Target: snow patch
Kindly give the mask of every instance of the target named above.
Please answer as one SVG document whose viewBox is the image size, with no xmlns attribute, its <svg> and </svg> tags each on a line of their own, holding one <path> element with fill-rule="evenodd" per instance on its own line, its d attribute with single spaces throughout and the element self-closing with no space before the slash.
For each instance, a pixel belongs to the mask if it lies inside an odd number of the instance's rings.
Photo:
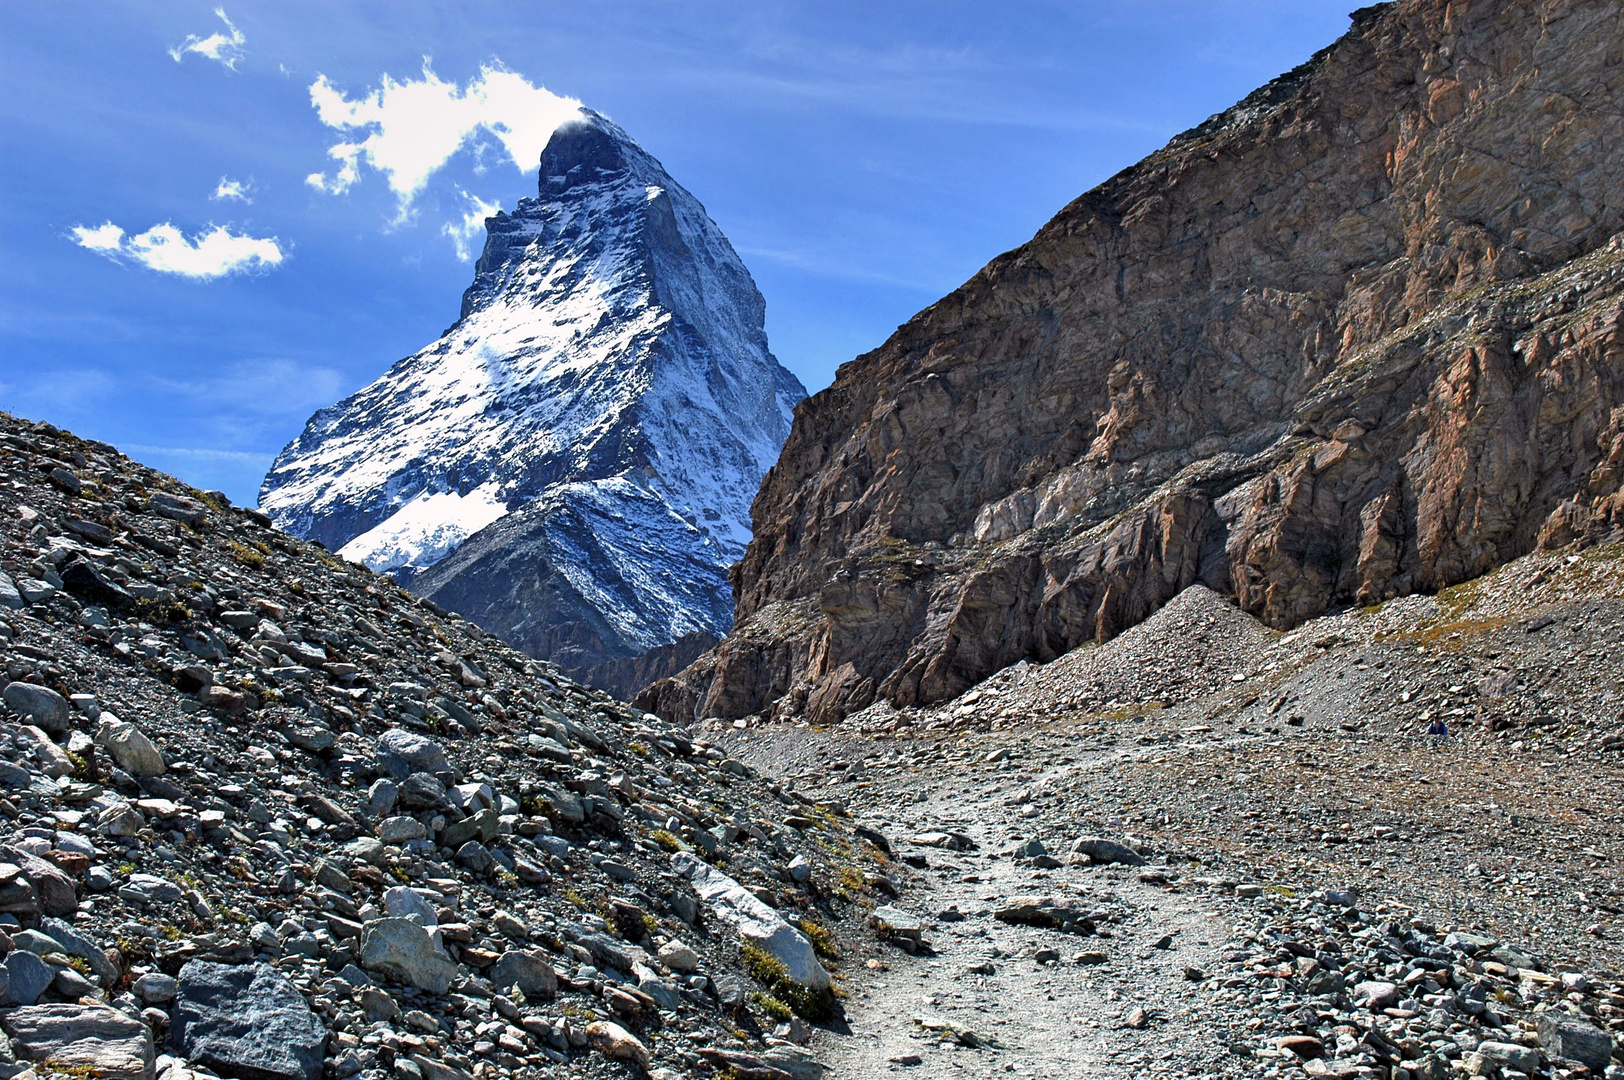
<svg viewBox="0 0 1624 1080">
<path fill-rule="evenodd" d="M 506 502 L 498 497 L 494 485 L 484 485 L 462 496 L 454 492 L 423 492 L 408 501 L 384 522 L 351 540 L 338 552 L 342 557 L 363 564 L 380 573 L 407 567 L 424 568 L 445 557 L 471 535 L 508 513 Z"/>
</svg>

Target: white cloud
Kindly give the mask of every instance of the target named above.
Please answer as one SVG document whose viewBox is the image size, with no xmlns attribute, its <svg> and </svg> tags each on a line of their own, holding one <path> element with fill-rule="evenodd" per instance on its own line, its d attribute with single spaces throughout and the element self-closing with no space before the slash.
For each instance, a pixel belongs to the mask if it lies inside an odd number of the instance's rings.
<svg viewBox="0 0 1624 1080">
<path fill-rule="evenodd" d="M 117 253 L 122 245 L 124 230 L 110 222 L 95 227 L 75 226 L 72 230 L 76 243 L 89 250 L 105 253 Z"/>
<path fill-rule="evenodd" d="M 253 188 L 252 181 L 246 182 L 235 180 L 222 176 L 214 192 L 210 197 L 213 200 L 235 199 L 247 204 L 251 204 L 253 200 L 250 193 Z"/>
<path fill-rule="evenodd" d="M 500 203 L 488 202 L 459 188 L 458 192 L 466 202 L 467 209 L 459 221 L 448 222 L 442 226 L 442 234 L 450 238 L 460 261 L 469 262 L 473 259 L 472 242 L 484 228 L 485 219 L 494 215 L 500 210 Z"/>
<path fill-rule="evenodd" d="M 96 227 L 74 226 L 71 231 L 74 242 L 89 250 L 117 260 L 128 260 L 158 271 L 198 280 L 215 279 L 229 274 L 273 267 L 281 262 L 285 254 L 276 238 L 257 238 L 233 232 L 226 226 L 214 226 L 189 238 L 167 221 L 136 235 L 126 236 L 122 228 L 107 222 Z"/>
<path fill-rule="evenodd" d="M 323 124 L 351 135 L 327 151 L 340 167 L 330 176 L 315 172 L 306 179 L 311 186 L 328 193 L 342 193 L 360 180 L 362 165 L 382 173 L 397 198 L 402 219 L 434 173 L 481 132 L 494 136 L 519 170 L 535 169 L 548 138 L 559 125 L 579 114 L 581 103 L 555 94 L 496 63 L 485 67 L 465 88 L 438 78 L 425 58 L 421 79 L 398 81 L 385 74 L 378 89 L 351 100 L 323 74 L 310 87 L 311 102 Z"/>
<path fill-rule="evenodd" d="M 227 33 L 216 32 L 206 37 L 191 34 L 179 45 L 169 48 L 168 53 L 178 64 L 189 52 L 217 62 L 231 70 L 236 70 L 238 62 L 243 58 L 246 38 L 227 16 L 223 7 L 216 7 L 215 14 L 225 25 Z"/>
</svg>

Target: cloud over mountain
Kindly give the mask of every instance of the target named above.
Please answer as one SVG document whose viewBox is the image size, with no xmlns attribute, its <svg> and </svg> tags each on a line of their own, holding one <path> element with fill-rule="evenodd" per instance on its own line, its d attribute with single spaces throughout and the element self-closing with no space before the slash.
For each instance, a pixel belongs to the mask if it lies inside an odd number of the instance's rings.
<svg viewBox="0 0 1624 1080">
<path fill-rule="evenodd" d="M 404 216 L 431 176 L 462 148 L 482 143 L 482 136 L 492 137 L 517 169 L 532 170 L 553 131 L 562 123 L 580 115 L 580 102 L 557 95 L 496 63 L 484 67 L 465 87 L 439 78 L 425 58 L 421 78 L 401 81 L 385 74 L 377 88 L 352 99 L 323 74 L 310 85 L 311 101 L 322 123 L 346 135 L 327 152 L 339 166 L 333 174 L 311 173 L 306 180 L 315 189 L 334 194 L 345 192 L 361 179 L 363 166 L 384 174 Z"/>
</svg>

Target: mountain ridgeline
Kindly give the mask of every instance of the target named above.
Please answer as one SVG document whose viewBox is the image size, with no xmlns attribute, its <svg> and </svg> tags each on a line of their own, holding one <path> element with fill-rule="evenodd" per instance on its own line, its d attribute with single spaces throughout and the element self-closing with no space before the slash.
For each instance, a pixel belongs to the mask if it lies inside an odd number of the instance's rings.
<svg viewBox="0 0 1624 1080">
<path fill-rule="evenodd" d="M 914 318 L 798 409 L 790 438 L 754 504 L 754 536 L 737 575 L 734 632 L 678 676 L 647 688 L 638 701 L 668 717 L 798 716 L 826 723 L 882 700 L 898 706 L 944 701 L 1021 659 L 1045 661 L 1138 624 L 1189 585 L 1203 583 L 1279 629 L 1328 611 L 1458 584 L 1535 549 L 1616 535 L 1624 511 L 1624 8 L 1611 0 L 1406 1 L 1355 11 L 1351 30 L 1330 48 L 1072 202 L 1033 237 Z"/>
<path fill-rule="evenodd" d="M 664 670 L 635 660 L 653 648 L 682 661 L 729 629 L 732 601 L 725 574 L 749 541 L 749 504 L 788 432 L 791 410 L 805 391 L 767 349 L 763 297 L 705 208 L 616 125 L 585 109 L 553 135 L 541 158 L 537 196 L 487 220 L 487 240 L 455 326 L 356 394 L 316 414 L 277 459 L 263 485 L 260 505 L 282 528 L 398 578 L 416 593 L 476 620 L 527 653 L 623 693 Z"/>
</svg>

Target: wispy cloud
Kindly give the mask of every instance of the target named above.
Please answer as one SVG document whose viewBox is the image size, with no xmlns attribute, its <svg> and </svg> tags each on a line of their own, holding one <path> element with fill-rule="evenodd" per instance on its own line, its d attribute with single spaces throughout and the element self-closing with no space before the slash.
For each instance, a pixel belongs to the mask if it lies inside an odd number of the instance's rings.
<svg viewBox="0 0 1624 1080">
<path fill-rule="evenodd" d="M 306 182 L 327 193 L 343 193 L 360 180 L 363 166 L 383 174 L 396 197 L 402 220 L 432 175 L 482 132 L 495 137 L 512 163 L 522 171 L 534 168 L 549 137 L 560 124 L 579 114 L 581 102 L 549 92 L 497 63 L 485 67 L 464 87 L 438 78 L 425 58 L 421 78 L 398 81 L 385 73 L 378 88 L 352 100 L 323 74 L 310 87 L 311 101 L 323 125 L 348 133 L 346 140 L 332 145 L 327 153 L 339 166 L 333 174 L 311 173 Z"/>
<path fill-rule="evenodd" d="M 191 237 L 186 236 L 172 224 L 165 222 L 136 235 L 126 235 L 123 229 L 109 221 L 97 226 L 74 226 L 70 231 L 73 241 L 88 250 L 116 260 L 133 262 L 153 270 L 197 280 L 216 279 L 230 274 L 274 267 L 286 256 L 276 237 L 260 238 L 232 232 L 229 227 L 216 225 Z"/>
<path fill-rule="evenodd" d="M 170 56 L 179 64 L 187 54 L 195 54 L 217 62 L 234 71 L 245 54 L 246 37 L 231 21 L 222 7 L 217 7 L 214 14 L 225 24 L 226 33 L 216 32 L 207 36 L 190 35 L 181 43 L 168 50 Z"/>
<path fill-rule="evenodd" d="M 120 447 L 121 451 L 137 457 L 141 454 L 155 454 L 194 459 L 258 465 L 269 461 L 275 452 L 261 451 L 236 451 L 205 448 L 164 446 L 136 443 L 129 443 Z"/>
<path fill-rule="evenodd" d="M 125 366 L 57 368 L 10 373 L 0 383 L 0 399 L 16 411 L 46 416 L 106 418 L 123 415 L 114 405 L 135 400 L 162 400 L 183 411 L 189 420 L 183 428 L 160 431 L 161 425 L 150 427 L 148 437 L 163 440 L 141 444 L 142 450 L 230 460 L 268 459 L 313 411 L 332 402 L 353 388 L 339 371 L 322 363 L 273 356 L 219 362 L 167 371 L 137 370 Z"/>
<path fill-rule="evenodd" d="M 485 220 L 498 212 L 500 208 L 500 203 L 486 201 L 459 188 L 458 193 L 465 201 L 467 208 L 460 220 L 448 222 L 442 226 L 442 234 L 450 238 L 460 261 L 469 262 L 473 257 L 472 243 L 483 229 Z"/>
<path fill-rule="evenodd" d="M 214 192 L 210 197 L 213 201 L 226 200 L 237 200 L 249 205 L 253 202 L 252 195 L 253 185 L 251 181 L 246 182 L 235 180 L 222 176 Z"/>
<path fill-rule="evenodd" d="M 225 364 L 213 377 L 168 380 L 155 377 L 154 382 L 181 400 L 190 400 L 221 416 L 230 418 L 231 425 L 243 430 L 252 430 L 262 422 L 290 417 L 302 420 L 314 410 L 331 403 L 347 392 L 344 377 L 332 367 L 295 360 L 267 358 Z"/>
</svg>

